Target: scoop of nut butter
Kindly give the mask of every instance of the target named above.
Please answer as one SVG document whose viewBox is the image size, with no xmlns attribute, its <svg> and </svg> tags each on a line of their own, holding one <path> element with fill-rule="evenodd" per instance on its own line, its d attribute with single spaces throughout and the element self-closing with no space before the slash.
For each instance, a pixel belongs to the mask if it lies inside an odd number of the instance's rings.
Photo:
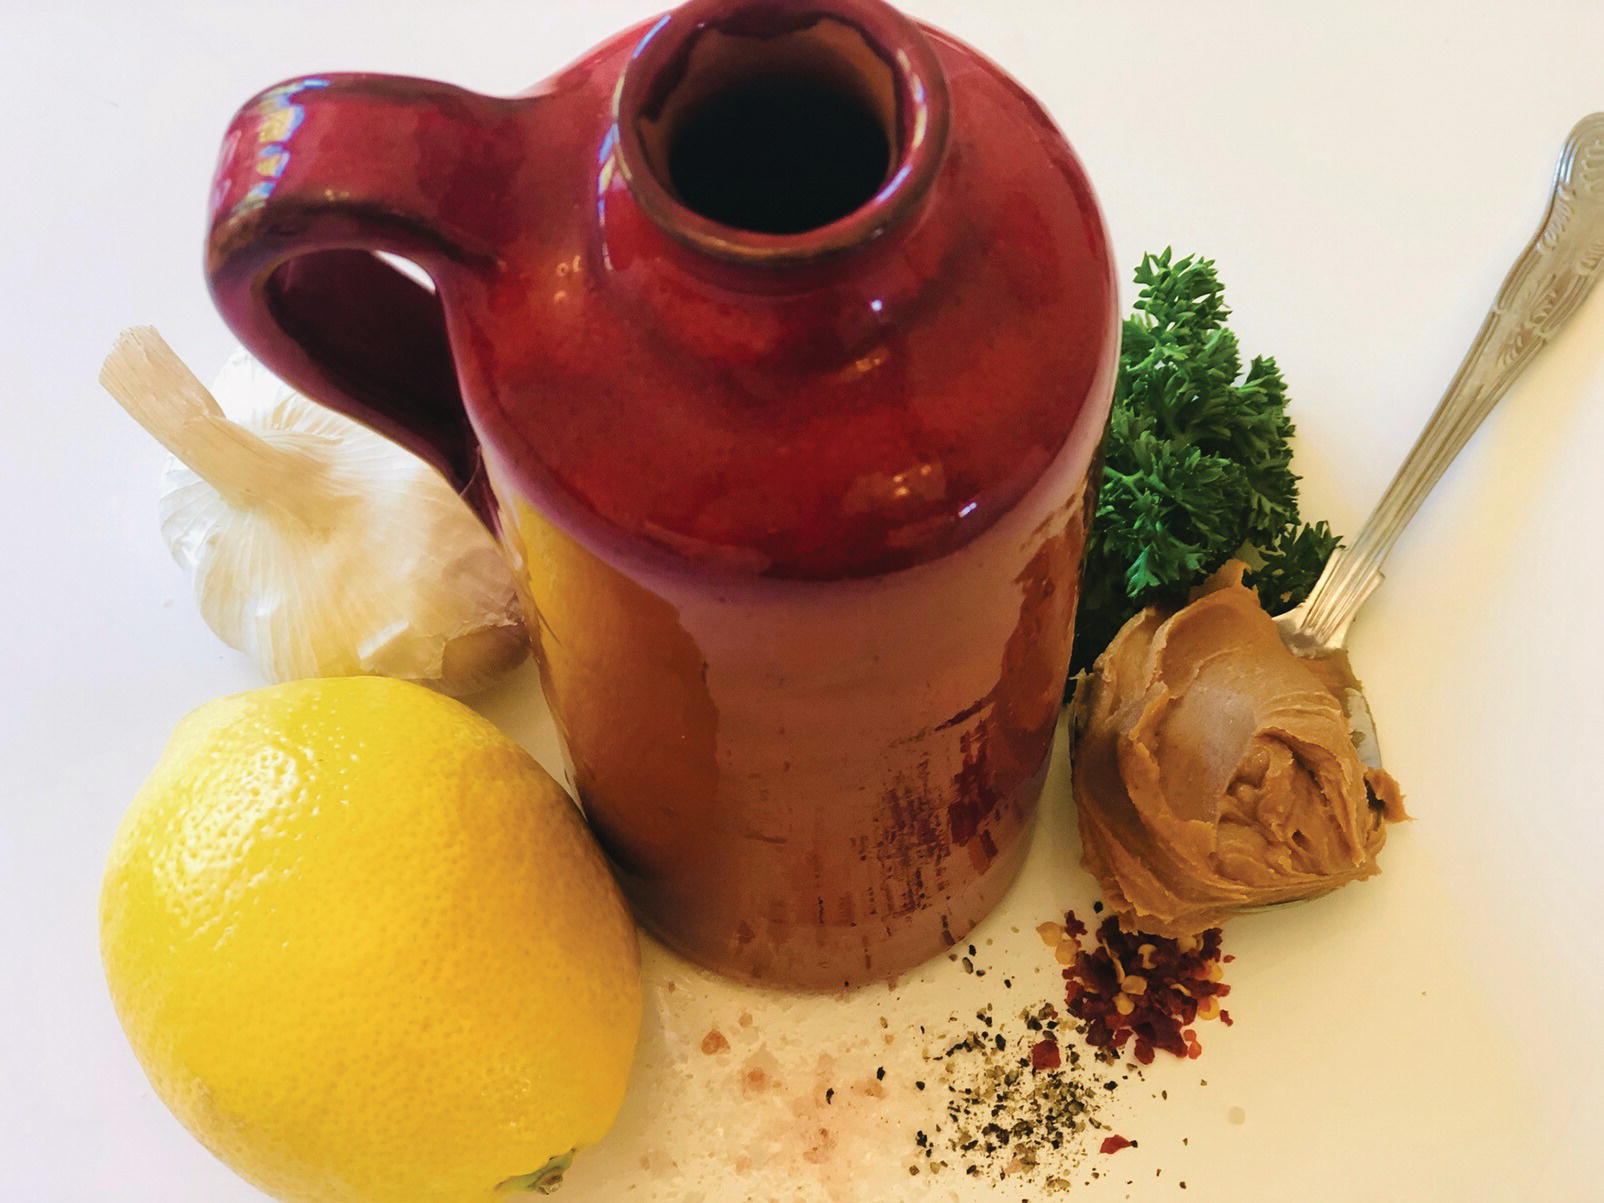
<svg viewBox="0 0 1604 1203">
<path fill-rule="evenodd" d="M 1102 887 L 1105 900 L 1127 927 L 1171 937 L 1197 933 L 1245 910 L 1319 895 L 1376 873 L 1388 823 L 1406 818 L 1398 785 L 1387 772 L 1361 763 L 1340 698 L 1355 682 L 1344 654 L 1304 660 L 1290 653 L 1253 590 L 1243 585 L 1244 563 L 1233 559 L 1205 582 L 1179 611 L 1148 607 L 1127 622 L 1076 689 L 1073 780 L 1085 863 Z"/>
</svg>

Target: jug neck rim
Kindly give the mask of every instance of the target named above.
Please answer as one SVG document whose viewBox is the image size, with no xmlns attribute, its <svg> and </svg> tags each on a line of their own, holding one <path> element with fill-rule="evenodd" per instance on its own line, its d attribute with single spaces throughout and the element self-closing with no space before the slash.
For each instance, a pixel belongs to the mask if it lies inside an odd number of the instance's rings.
<svg viewBox="0 0 1604 1203">
<path fill-rule="evenodd" d="M 825 259 L 874 241 L 919 209 L 931 190 L 945 153 L 950 117 L 947 82 L 935 49 L 917 24 L 880 0 L 692 0 L 655 21 L 631 53 L 614 93 L 612 119 L 618 167 L 637 205 L 658 227 L 682 245 L 725 261 L 754 266 L 781 267 Z M 641 127 L 643 115 L 655 112 L 685 73 L 693 45 L 708 31 L 764 36 L 799 31 L 826 19 L 850 26 L 890 71 L 895 105 L 889 167 L 884 181 L 869 199 L 836 220 L 798 233 L 767 233 L 725 224 L 694 211 L 679 199 L 650 159 Z"/>
</svg>

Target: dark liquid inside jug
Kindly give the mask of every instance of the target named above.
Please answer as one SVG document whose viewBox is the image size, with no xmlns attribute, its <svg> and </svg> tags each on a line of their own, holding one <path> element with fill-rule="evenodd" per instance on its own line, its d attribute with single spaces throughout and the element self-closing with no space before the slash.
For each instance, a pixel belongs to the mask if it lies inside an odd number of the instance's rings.
<svg viewBox="0 0 1604 1203">
<path fill-rule="evenodd" d="M 852 212 L 872 197 L 885 180 L 892 153 L 879 118 L 859 99 L 824 81 L 797 76 L 751 80 L 711 95 L 686 116 L 669 149 L 668 168 L 672 188 L 686 206 L 705 217 L 736 228 L 772 234 L 798 233 L 823 226 Z"/>
</svg>

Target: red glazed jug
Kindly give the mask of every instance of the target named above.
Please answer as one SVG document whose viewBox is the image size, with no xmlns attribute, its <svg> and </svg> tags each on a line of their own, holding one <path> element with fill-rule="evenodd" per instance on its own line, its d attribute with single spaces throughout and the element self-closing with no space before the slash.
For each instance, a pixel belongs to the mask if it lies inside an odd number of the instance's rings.
<svg viewBox="0 0 1604 1203">
<path fill-rule="evenodd" d="M 436 462 L 493 527 L 521 577 L 544 690 L 564 742 L 572 785 L 647 928 L 693 959 L 739 978 L 828 989 L 897 974 L 960 940 L 1003 894 L 1024 857 L 1067 666 L 1095 453 L 1108 411 L 1118 332 L 1112 261 L 1097 204 L 1079 162 L 1036 101 L 978 53 L 874 0 L 698 0 L 617 37 L 521 97 L 491 98 L 440 83 L 356 73 L 297 78 L 250 100 L 227 132 L 212 199 L 207 271 L 220 311 L 251 350 L 291 383 Z M 411 259 L 433 280 L 430 288 L 373 252 Z"/>
</svg>

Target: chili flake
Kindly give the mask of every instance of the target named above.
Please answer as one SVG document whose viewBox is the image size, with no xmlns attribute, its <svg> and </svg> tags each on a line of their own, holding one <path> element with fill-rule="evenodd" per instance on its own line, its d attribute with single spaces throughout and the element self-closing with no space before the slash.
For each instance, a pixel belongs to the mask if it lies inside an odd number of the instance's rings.
<svg viewBox="0 0 1604 1203">
<path fill-rule="evenodd" d="M 1223 981 L 1223 965 L 1220 928 L 1211 929 L 1198 936 L 1171 939 L 1123 930 L 1115 917 L 1106 917 L 1096 930 L 1096 947 L 1085 950 L 1078 937 L 1087 929 L 1071 911 L 1063 924 L 1065 939 L 1055 950 L 1056 959 L 1064 966 L 1068 1011 L 1083 1022 L 1086 1042 L 1110 1057 L 1127 1049 L 1140 1064 L 1150 1064 L 1160 1049 L 1180 1058 L 1196 1059 L 1203 1051 L 1192 1024 L 1217 1017 L 1228 1027 L 1233 1021 L 1219 1003 L 1231 990 Z"/>
</svg>

